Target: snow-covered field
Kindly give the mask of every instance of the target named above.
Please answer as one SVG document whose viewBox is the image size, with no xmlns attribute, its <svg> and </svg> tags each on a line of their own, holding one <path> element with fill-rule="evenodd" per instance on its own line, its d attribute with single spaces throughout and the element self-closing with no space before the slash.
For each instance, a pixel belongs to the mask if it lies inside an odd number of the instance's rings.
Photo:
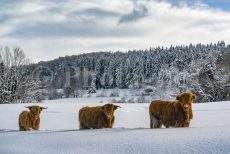
<svg viewBox="0 0 230 154">
<path fill-rule="evenodd" d="M 149 123 L 148 108 L 149 104 L 118 104 L 123 108 L 119 108 L 115 113 L 116 119 L 115 124 L 113 129 L 88 130 L 78 130 L 78 110 L 85 105 L 94 106 L 103 103 L 98 103 L 103 99 L 104 103 L 109 102 L 107 98 L 78 98 L 74 99 L 63 99 L 52 101 L 46 101 L 39 105 L 49 107 L 41 113 L 41 125 L 39 131 L 18 132 L 18 116 L 21 111 L 25 109 L 24 106 L 29 104 L 4 104 L 0 105 L 0 154 L 9 154 L 13 153 L 18 154 L 22 153 L 35 154 L 56 154 L 60 153 L 67 154 L 71 153 L 78 154 L 106 154 L 110 153 L 125 154 L 175 153 L 211 153 L 215 154 L 222 153 L 230 153 L 230 102 L 220 102 L 197 104 L 193 104 L 194 118 L 191 122 L 191 128 L 149 129 Z"/>
</svg>

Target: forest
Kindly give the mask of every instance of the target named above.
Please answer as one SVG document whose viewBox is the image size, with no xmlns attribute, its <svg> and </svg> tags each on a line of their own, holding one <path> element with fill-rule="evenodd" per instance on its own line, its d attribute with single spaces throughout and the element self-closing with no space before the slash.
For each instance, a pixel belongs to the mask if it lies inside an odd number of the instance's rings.
<svg viewBox="0 0 230 154">
<path fill-rule="evenodd" d="M 185 46 L 172 46 L 168 48 L 163 47 L 151 48 L 143 50 L 132 50 L 125 52 L 118 51 L 114 52 L 109 51 L 105 52 L 96 52 L 62 57 L 49 61 L 42 61 L 35 64 L 30 63 L 14 64 L 8 65 L 9 61 L 5 60 L 6 54 L 6 49 L 10 53 L 9 48 L 2 48 L 0 57 L 1 67 L 0 81 L 1 85 L 0 91 L 1 95 L 0 102 L 2 103 L 31 101 L 31 99 L 41 100 L 44 99 L 53 99 L 73 97 L 80 97 L 79 92 L 84 90 L 90 93 L 94 93 L 99 89 L 138 89 L 142 90 L 149 95 L 157 95 L 156 91 L 161 92 L 172 91 L 176 93 L 187 91 L 191 91 L 198 96 L 197 102 L 206 102 L 230 100 L 230 45 L 226 45 L 224 40 L 216 43 L 191 45 Z M 15 49 L 12 49 L 12 53 L 15 53 Z"/>
</svg>

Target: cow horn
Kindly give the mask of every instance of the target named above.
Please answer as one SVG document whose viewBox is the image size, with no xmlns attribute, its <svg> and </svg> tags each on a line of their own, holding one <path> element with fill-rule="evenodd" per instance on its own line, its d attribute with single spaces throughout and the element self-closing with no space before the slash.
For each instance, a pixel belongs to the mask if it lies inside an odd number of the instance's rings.
<svg viewBox="0 0 230 154">
<path fill-rule="evenodd" d="M 41 107 L 39 108 L 45 109 L 49 108 L 47 107 Z"/>
</svg>

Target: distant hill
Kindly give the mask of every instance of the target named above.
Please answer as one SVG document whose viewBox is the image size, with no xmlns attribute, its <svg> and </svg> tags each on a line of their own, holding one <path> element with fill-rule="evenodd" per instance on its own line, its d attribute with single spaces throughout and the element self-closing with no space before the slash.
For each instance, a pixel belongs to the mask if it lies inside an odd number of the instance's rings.
<svg viewBox="0 0 230 154">
<path fill-rule="evenodd" d="M 144 88 L 147 86 L 151 86 L 162 91 L 167 90 L 171 90 L 177 92 L 188 91 L 188 90 L 192 91 L 198 95 L 199 100 L 206 101 L 229 100 L 230 96 L 229 92 L 230 76 L 229 65 L 230 67 L 230 45 L 225 45 L 225 42 L 221 41 L 222 42 L 208 44 L 206 45 L 200 44 L 185 46 L 172 46 L 169 48 L 160 47 L 143 50 L 134 50 L 126 52 L 100 52 L 77 55 L 62 57 L 51 61 L 43 62 L 31 65 L 30 69 L 42 79 L 43 86 L 42 89 L 47 91 L 48 96 L 56 95 L 53 99 L 57 97 L 75 97 L 78 90 L 82 89 L 87 89 L 87 87 L 92 87 L 96 89 L 121 88 Z M 58 96 L 57 89 L 63 89 L 64 93 L 62 96 Z"/>
</svg>

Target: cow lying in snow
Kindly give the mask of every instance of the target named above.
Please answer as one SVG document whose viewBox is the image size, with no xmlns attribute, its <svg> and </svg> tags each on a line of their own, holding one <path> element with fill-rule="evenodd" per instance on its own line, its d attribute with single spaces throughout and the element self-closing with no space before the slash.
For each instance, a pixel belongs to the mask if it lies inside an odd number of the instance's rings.
<svg viewBox="0 0 230 154">
<path fill-rule="evenodd" d="M 79 110 L 79 117 L 80 129 L 87 129 L 94 128 L 92 129 L 107 128 L 112 128 L 115 120 L 114 113 L 114 112 L 119 106 L 111 104 L 105 104 L 104 106 L 88 107 L 84 107 Z"/>
<path fill-rule="evenodd" d="M 187 93 L 183 93 L 177 96 L 175 101 L 156 100 L 152 102 L 151 103 L 149 107 L 150 121 L 150 128 L 161 128 L 163 124 L 166 128 L 171 127 L 189 127 L 191 119 L 193 118 L 192 107 L 193 100 L 197 99 L 196 98 L 196 96 L 189 92 L 185 92 Z"/>
<path fill-rule="evenodd" d="M 39 129 L 40 121 L 40 113 L 42 110 L 43 109 L 47 109 L 47 107 L 45 108 L 46 107 L 42 107 L 35 105 L 31 106 L 24 106 L 30 110 L 31 111 L 24 111 L 20 113 L 19 118 L 19 130 L 22 131 L 26 131 L 31 129 L 29 128 L 35 129 L 33 130 L 37 130 Z"/>
</svg>

